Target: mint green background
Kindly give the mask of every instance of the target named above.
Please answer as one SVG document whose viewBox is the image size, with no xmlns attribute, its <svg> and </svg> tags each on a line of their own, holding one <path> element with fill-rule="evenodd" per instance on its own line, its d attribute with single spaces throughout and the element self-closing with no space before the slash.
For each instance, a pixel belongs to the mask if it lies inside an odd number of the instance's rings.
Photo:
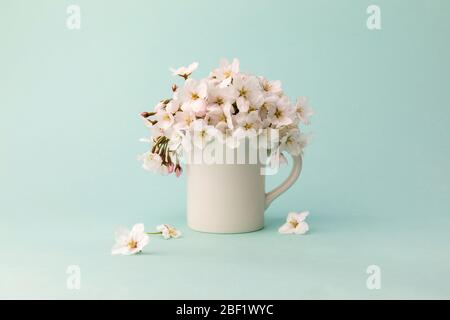
<svg viewBox="0 0 450 320">
<path fill-rule="evenodd" d="M 450 298 L 450 175 L 449 164 L 450 80 L 450 1 L 357 1 L 353 0 L 289 1 L 197 1 L 73 1 L 82 8 L 82 30 L 70 32 L 65 25 L 67 1 L 0 1 L 0 298 L 265 298 L 370 298 Z M 316 112 L 311 128 L 315 138 L 305 155 L 304 170 L 298 183 L 271 206 L 267 213 L 266 228 L 260 232 L 237 235 L 213 235 L 191 232 L 185 224 L 185 180 L 152 175 L 142 170 L 135 157 L 147 147 L 137 140 L 147 133 L 138 116 L 140 111 L 150 110 L 159 99 L 168 96 L 173 79 L 167 68 L 200 61 L 198 76 L 204 76 L 224 57 L 241 59 L 241 69 L 282 81 L 289 96 L 308 95 Z M 175 224 L 185 233 L 182 239 L 171 241 L 153 238 L 142 256 L 110 257 L 114 229 L 120 225 L 130 226 L 141 221 L 150 229 L 161 223 Z M 290 210 L 310 210 L 311 232 L 305 236 L 282 236 L 276 232 Z M 382 14 L 382 31 L 369 31 L 366 27 L 367 5 L 379 4 Z M 81 291 L 66 290 L 66 267 L 73 264 L 81 266 Z M 366 267 L 373 264 L 381 266 L 382 290 L 366 289 Z M 287 176 L 287 167 L 278 176 L 269 178 L 268 189 L 273 187 Z"/>
</svg>

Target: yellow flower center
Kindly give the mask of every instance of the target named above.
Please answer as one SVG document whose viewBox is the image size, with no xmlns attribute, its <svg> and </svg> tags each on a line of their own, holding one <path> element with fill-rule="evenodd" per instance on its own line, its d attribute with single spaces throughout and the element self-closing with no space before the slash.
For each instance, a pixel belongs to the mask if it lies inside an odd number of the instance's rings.
<svg viewBox="0 0 450 320">
<path fill-rule="evenodd" d="M 192 92 L 191 94 L 191 98 L 192 100 L 196 100 L 199 99 L 199 95 L 195 92 Z"/>
<path fill-rule="evenodd" d="M 137 248 L 137 242 L 134 240 L 130 240 L 128 243 L 128 247 L 131 249 L 133 249 Z"/>
<path fill-rule="evenodd" d="M 224 103 L 224 101 L 222 97 L 217 97 L 216 100 L 216 104 L 220 106 Z"/>
<path fill-rule="evenodd" d="M 223 74 L 225 78 L 227 78 L 231 77 L 232 73 L 231 70 L 226 70 L 228 71 L 224 71 Z"/>
<path fill-rule="evenodd" d="M 283 115 L 282 111 L 278 109 L 277 109 L 274 114 L 275 117 L 277 118 L 281 118 Z"/>
<path fill-rule="evenodd" d="M 294 220 L 291 220 L 290 223 L 295 229 L 298 225 L 299 224 L 298 221 Z"/>
</svg>

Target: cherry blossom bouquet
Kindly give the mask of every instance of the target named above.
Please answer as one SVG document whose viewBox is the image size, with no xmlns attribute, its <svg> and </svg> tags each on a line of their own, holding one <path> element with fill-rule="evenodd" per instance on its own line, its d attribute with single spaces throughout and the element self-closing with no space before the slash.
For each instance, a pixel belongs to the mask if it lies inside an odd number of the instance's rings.
<svg viewBox="0 0 450 320">
<path fill-rule="evenodd" d="M 313 113 L 305 97 L 299 97 L 294 105 L 284 93 L 280 81 L 271 81 L 263 77 L 240 72 L 239 60 L 235 59 L 230 63 L 226 60 L 222 60 L 219 67 L 211 72 L 207 78 L 197 80 L 190 77 L 197 68 L 199 63 L 195 62 L 186 67 L 171 70 L 173 75 L 182 77 L 185 82 L 181 85 L 172 84 L 172 97 L 160 101 L 152 112 L 142 112 L 141 116 L 150 130 L 150 139 L 142 139 L 151 144 L 150 150 L 139 156 L 144 169 L 163 174 L 175 173 L 178 178 L 182 172 L 181 162 L 184 152 L 191 149 L 190 141 L 195 147 L 202 148 L 213 140 L 229 143 L 234 148 L 245 138 L 266 135 L 268 130 L 276 130 L 279 136 L 274 145 L 266 146 L 271 150 L 276 149 L 278 159 L 285 162 L 284 152 L 297 156 L 302 153 L 309 140 L 309 136 L 300 131 L 299 124 L 308 125 Z"/>
</svg>

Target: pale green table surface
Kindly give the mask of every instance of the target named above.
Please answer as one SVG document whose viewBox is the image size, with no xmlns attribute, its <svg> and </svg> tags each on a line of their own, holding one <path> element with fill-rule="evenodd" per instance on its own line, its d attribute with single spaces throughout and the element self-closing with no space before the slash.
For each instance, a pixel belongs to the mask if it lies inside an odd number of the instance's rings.
<svg viewBox="0 0 450 320">
<path fill-rule="evenodd" d="M 312 231 L 306 236 L 282 236 L 275 233 L 280 221 L 277 217 L 269 218 L 264 231 L 237 235 L 212 235 L 186 230 L 181 219 L 160 218 L 156 221 L 170 221 L 182 227 L 183 237 L 176 240 L 153 239 L 140 256 L 110 256 L 112 223 L 74 218 L 56 218 L 43 222 L 41 227 L 14 222 L 17 229 L 3 230 L 0 298 L 58 298 L 77 299 L 81 298 L 112 299 L 256 299 L 367 298 L 371 299 L 398 298 L 449 298 L 448 219 L 425 224 L 419 219 L 364 218 L 344 212 L 334 215 L 316 211 L 316 217 L 311 217 Z M 366 286 L 366 267 L 375 264 L 381 268 L 381 290 L 368 290 Z M 68 290 L 66 286 L 67 277 L 66 270 L 69 265 L 79 265 L 81 273 L 81 290 Z"/>
<path fill-rule="evenodd" d="M 0 0 L 0 298 L 150 298 L 218 298 L 250 299 L 341 298 L 450 298 L 450 108 L 450 1 L 416 1 L 244 1 L 232 0 L 220 5 L 210 1 L 132 1 L 76 0 L 82 11 L 82 30 L 72 31 L 65 28 L 67 1 Z M 211 235 L 188 230 L 185 221 L 185 179 L 155 176 L 143 171 L 135 157 L 147 147 L 137 140 L 148 133 L 137 116 L 168 94 L 173 81 L 167 68 L 200 61 L 198 76 L 204 77 L 224 57 L 241 59 L 241 69 L 282 81 L 288 95 L 308 95 L 316 113 L 310 130 L 315 134 L 313 144 L 306 150 L 303 172 L 298 183 L 269 208 L 264 231 L 237 235 Z M 160 223 L 171 223 L 183 230 L 183 238 L 167 241 L 154 236 L 142 256 L 110 257 L 114 229 L 120 225 L 130 226 L 141 221 L 151 230 Z M 310 210 L 311 232 L 305 236 L 283 236 L 276 232 L 290 210 Z M 381 6 L 382 30 L 371 31 L 366 28 L 366 8 L 370 3 Z M 370 264 L 381 267 L 381 290 L 366 289 L 366 269 Z M 81 290 L 67 290 L 67 266 L 78 265 L 81 271 Z M 268 178 L 268 190 L 288 175 L 285 167 L 278 176 Z"/>
</svg>

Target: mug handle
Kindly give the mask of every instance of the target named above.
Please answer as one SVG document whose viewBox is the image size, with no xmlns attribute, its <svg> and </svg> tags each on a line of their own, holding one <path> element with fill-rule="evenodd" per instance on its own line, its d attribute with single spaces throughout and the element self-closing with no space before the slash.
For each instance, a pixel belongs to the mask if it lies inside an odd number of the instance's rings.
<svg viewBox="0 0 450 320">
<path fill-rule="evenodd" d="M 302 158 L 300 154 L 296 156 L 292 156 L 293 160 L 293 166 L 289 175 L 284 182 L 270 192 L 266 193 L 265 198 L 265 208 L 267 209 L 272 202 L 283 193 L 292 186 L 299 176 L 301 172 L 302 166 Z"/>
</svg>

